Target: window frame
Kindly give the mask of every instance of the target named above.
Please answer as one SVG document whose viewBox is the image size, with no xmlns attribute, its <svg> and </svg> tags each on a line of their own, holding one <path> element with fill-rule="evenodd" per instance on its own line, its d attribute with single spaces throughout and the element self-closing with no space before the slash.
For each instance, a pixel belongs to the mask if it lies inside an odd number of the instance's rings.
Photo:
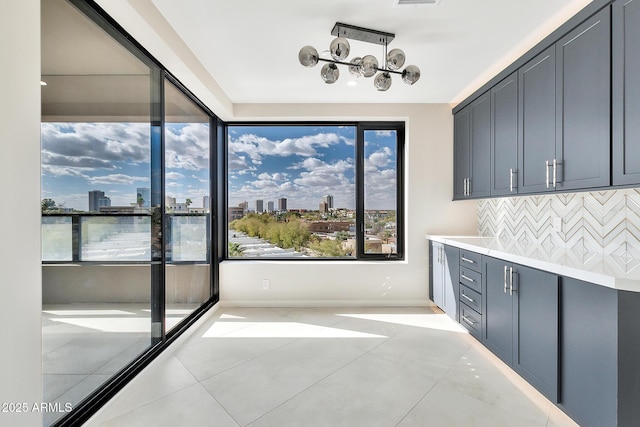
<svg viewBox="0 0 640 427">
<path fill-rule="evenodd" d="M 361 261 L 404 261 L 405 257 L 404 172 L 405 142 L 406 121 L 275 121 L 271 122 L 259 121 L 230 121 L 224 123 L 224 160 L 223 165 L 225 180 L 223 200 L 224 206 L 220 213 L 224 229 L 219 231 L 224 237 L 224 261 L 290 261 L 305 262 L 342 261 L 346 262 Z M 229 148 L 229 129 L 234 126 L 251 127 L 289 126 L 293 127 L 334 126 L 350 126 L 354 128 L 356 137 L 355 146 L 355 169 L 354 173 L 355 181 L 356 239 L 356 255 L 349 257 L 230 257 L 228 252 L 229 242 L 228 236 L 229 188 L 229 166 L 228 162 Z M 390 130 L 396 133 L 396 253 L 391 254 L 375 253 L 365 253 L 364 224 L 364 202 L 364 171 L 365 149 L 364 132 L 371 131 Z"/>
</svg>

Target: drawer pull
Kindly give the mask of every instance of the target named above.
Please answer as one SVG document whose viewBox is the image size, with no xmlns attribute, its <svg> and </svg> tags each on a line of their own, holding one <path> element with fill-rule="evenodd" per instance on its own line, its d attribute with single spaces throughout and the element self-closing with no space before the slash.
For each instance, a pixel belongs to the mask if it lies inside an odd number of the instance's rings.
<svg viewBox="0 0 640 427">
<path fill-rule="evenodd" d="M 460 275 L 462 279 L 464 279 L 473 283 L 475 283 L 474 279 L 471 278 L 466 276 L 467 275 L 462 274 Z"/>
<path fill-rule="evenodd" d="M 461 259 L 462 261 L 467 262 L 473 264 L 475 264 L 474 260 L 466 258 L 467 257 L 462 256 Z"/>
<path fill-rule="evenodd" d="M 463 320 L 467 323 L 472 326 L 474 326 L 476 322 L 475 322 L 471 319 L 467 318 L 467 317 L 463 315 L 461 316 Z"/>
<path fill-rule="evenodd" d="M 463 294 L 465 293 L 461 294 L 461 296 L 470 302 L 475 303 L 475 300 L 472 298 L 471 298 L 465 294 Z"/>
</svg>

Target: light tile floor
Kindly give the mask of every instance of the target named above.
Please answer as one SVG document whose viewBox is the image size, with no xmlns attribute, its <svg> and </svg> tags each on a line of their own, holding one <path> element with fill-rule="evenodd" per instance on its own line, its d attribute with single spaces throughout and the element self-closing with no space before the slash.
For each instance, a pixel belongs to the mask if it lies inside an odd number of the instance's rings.
<svg viewBox="0 0 640 427">
<path fill-rule="evenodd" d="M 87 426 L 284 426 L 403 426 L 532 426 L 545 427 L 576 426 L 571 420 L 445 315 L 436 308 L 220 308 L 158 358 L 88 422 Z"/>
</svg>

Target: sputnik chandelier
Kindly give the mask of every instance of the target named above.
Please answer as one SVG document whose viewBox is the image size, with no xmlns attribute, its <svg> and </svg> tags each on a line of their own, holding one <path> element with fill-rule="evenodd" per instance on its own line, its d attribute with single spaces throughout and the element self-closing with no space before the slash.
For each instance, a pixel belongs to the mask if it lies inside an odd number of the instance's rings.
<svg viewBox="0 0 640 427">
<path fill-rule="evenodd" d="M 321 78 L 328 84 L 334 84 L 339 79 L 339 70 L 337 65 L 346 65 L 353 76 L 371 77 L 375 75 L 374 85 L 378 91 L 387 91 L 392 83 L 391 74 L 399 74 L 405 83 L 412 85 L 420 78 L 420 69 L 414 65 L 407 66 L 404 70 L 400 71 L 405 62 L 405 55 L 403 51 L 397 48 L 387 52 L 388 44 L 394 39 L 395 34 L 372 30 L 341 23 L 336 23 L 331 31 L 332 35 L 337 36 L 330 44 L 329 51 L 333 59 L 321 58 L 315 48 L 308 45 L 303 47 L 299 52 L 298 57 L 301 64 L 306 67 L 314 67 L 319 61 L 326 62 L 321 71 Z M 372 55 L 367 55 L 363 57 L 356 57 L 347 63 L 347 58 L 350 52 L 350 46 L 347 39 L 357 40 L 382 45 L 384 66 L 380 66 L 376 57 Z"/>
</svg>

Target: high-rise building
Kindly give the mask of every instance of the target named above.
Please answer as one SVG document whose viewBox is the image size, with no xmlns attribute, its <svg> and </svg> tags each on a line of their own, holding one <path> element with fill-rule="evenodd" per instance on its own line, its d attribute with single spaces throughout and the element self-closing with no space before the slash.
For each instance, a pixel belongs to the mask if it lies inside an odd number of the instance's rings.
<svg viewBox="0 0 640 427">
<path fill-rule="evenodd" d="M 285 198 L 282 198 L 278 199 L 278 211 L 282 212 L 286 212 L 287 210 L 287 199 Z"/>
<path fill-rule="evenodd" d="M 329 210 L 334 208 L 333 200 L 333 196 L 331 195 L 327 195 L 323 196 L 321 201 L 322 203 L 326 203 L 327 207 L 328 211 Z"/>
<path fill-rule="evenodd" d="M 136 204 L 137 204 L 141 207 L 150 207 L 151 205 L 151 192 L 150 188 L 146 187 L 140 187 L 136 189 Z"/>
<path fill-rule="evenodd" d="M 245 213 L 248 211 L 248 207 L 249 205 L 247 201 L 239 203 L 238 207 L 242 208 Z"/>
<path fill-rule="evenodd" d="M 256 213 L 262 213 L 264 210 L 264 204 L 263 200 L 259 199 L 257 200 L 256 201 Z"/>
<path fill-rule="evenodd" d="M 96 212 L 100 210 L 100 207 L 107 207 L 111 206 L 111 201 L 109 197 L 105 196 L 105 192 L 98 190 L 93 190 L 88 192 L 89 203 L 88 210 Z"/>
<path fill-rule="evenodd" d="M 270 213 L 274 212 L 274 202 L 272 201 L 268 201 L 267 206 L 267 212 Z"/>
<path fill-rule="evenodd" d="M 328 204 L 325 202 L 323 201 L 319 203 L 319 209 L 320 213 L 324 213 L 328 212 L 329 208 L 328 209 Z"/>
</svg>

